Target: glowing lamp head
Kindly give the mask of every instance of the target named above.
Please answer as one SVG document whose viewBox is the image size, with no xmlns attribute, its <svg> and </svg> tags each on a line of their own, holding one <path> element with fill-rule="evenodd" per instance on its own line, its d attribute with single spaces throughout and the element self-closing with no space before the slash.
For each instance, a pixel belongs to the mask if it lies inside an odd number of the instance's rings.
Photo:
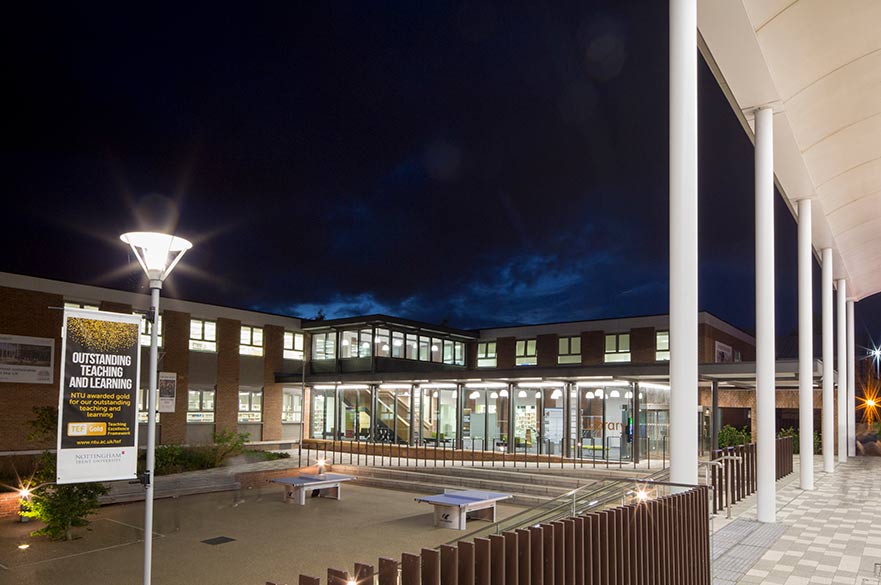
<svg viewBox="0 0 881 585">
<path fill-rule="evenodd" d="M 151 281 L 163 281 L 168 275 L 186 251 L 193 246 L 188 240 L 172 235 L 154 232 L 130 232 L 121 235 L 119 239 L 130 245 L 140 264 Z"/>
<path fill-rule="evenodd" d="M 649 498 L 649 493 L 644 490 L 641 489 L 636 492 L 636 497 L 638 501 L 643 502 L 648 500 Z"/>
<path fill-rule="evenodd" d="M 31 494 L 31 490 L 29 488 L 23 487 L 19 490 L 19 497 L 22 499 L 27 499 L 29 498 Z"/>
<path fill-rule="evenodd" d="M 871 399 L 867 399 L 866 401 L 866 405 L 870 407 L 875 407 L 876 405 L 876 404 L 875 400 Z"/>
</svg>

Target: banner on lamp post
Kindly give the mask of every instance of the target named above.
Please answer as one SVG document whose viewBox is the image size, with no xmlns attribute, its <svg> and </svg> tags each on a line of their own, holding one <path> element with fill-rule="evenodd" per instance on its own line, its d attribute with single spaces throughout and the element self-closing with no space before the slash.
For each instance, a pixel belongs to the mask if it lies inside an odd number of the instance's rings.
<svg viewBox="0 0 881 585">
<path fill-rule="evenodd" d="M 175 412 L 176 391 L 177 374 L 174 372 L 159 372 L 158 391 L 158 412 L 163 413 L 171 413 Z"/>
<path fill-rule="evenodd" d="M 80 309 L 65 309 L 63 316 L 61 382 L 59 402 L 57 457 L 57 484 L 136 479 L 137 461 L 137 398 L 140 359 L 139 330 L 141 316 Z"/>
</svg>

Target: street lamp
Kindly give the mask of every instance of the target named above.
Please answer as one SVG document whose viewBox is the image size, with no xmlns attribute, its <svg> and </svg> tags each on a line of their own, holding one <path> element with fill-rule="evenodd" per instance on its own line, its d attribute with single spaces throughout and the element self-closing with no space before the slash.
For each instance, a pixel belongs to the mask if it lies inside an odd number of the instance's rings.
<svg viewBox="0 0 881 585">
<path fill-rule="evenodd" d="M 158 368 L 158 329 L 159 299 L 162 283 L 192 244 L 183 238 L 166 234 L 151 232 L 131 232 L 120 235 L 120 239 L 129 245 L 148 278 L 151 292 L 151 307 L 147 318 L 152 324 L 151 331 L 148 412 L 148 429 L 146 466 L 143 481 L 145 486 L 144 569 L 144 585 L 150 585 L 152 564 L 153 485 L 155 458 L 156 406 L 157 372 Z"/>
</svg>

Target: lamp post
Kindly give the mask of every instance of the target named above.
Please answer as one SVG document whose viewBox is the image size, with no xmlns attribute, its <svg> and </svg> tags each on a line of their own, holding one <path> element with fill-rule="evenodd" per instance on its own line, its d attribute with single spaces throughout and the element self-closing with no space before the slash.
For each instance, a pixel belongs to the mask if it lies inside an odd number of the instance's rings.
<svg viewBox="0 0 881 585">
<path fill-rule="evenodd" d="M 158 368 L 158 329 L 159 299 L 162 283 L 192 244 L 183 238 L 166 234 L 151 232 L 130 232 L 121 235 L 120 239 L 129 245 L 148 278 L 151 292 L 151 307 L 147 318 L 152 323 L 151 334 L 148 409 L 148 427 L 146 468 L 142 480 L 145 486 L 144 564 L 143 579 L 144 585 L 150 585 L 152 564 L 153 485 L 155 458 L 156 406 L 157 372 Z"/>
</svg>

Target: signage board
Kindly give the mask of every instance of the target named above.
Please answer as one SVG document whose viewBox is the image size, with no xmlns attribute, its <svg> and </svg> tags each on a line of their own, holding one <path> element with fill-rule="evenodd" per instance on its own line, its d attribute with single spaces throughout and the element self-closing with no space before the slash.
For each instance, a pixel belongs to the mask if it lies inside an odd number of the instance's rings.
<svg viewBox="0 0 881 585">
<path fill-rule="evenodd" d="M 69 308 L 64 310 L 62 334 L 62 364 L 60 378 L 57 457 L 57 484 L 136 479 L 137 458 L 137 395 L 140 359 L 139 330 L 141 316 Z"/>
<path fill-rule="evenodd" d="M 158 412 L 163 413 L 171 413 L 175 412 L 177 374 L 174 372 L 159 372 L 158 385 Z"/>
<path fill-rule="evenodd" d="M 0 382 L 21 383 L 53 384 L 55 339 L 0 334 Z"/>
</svg>

